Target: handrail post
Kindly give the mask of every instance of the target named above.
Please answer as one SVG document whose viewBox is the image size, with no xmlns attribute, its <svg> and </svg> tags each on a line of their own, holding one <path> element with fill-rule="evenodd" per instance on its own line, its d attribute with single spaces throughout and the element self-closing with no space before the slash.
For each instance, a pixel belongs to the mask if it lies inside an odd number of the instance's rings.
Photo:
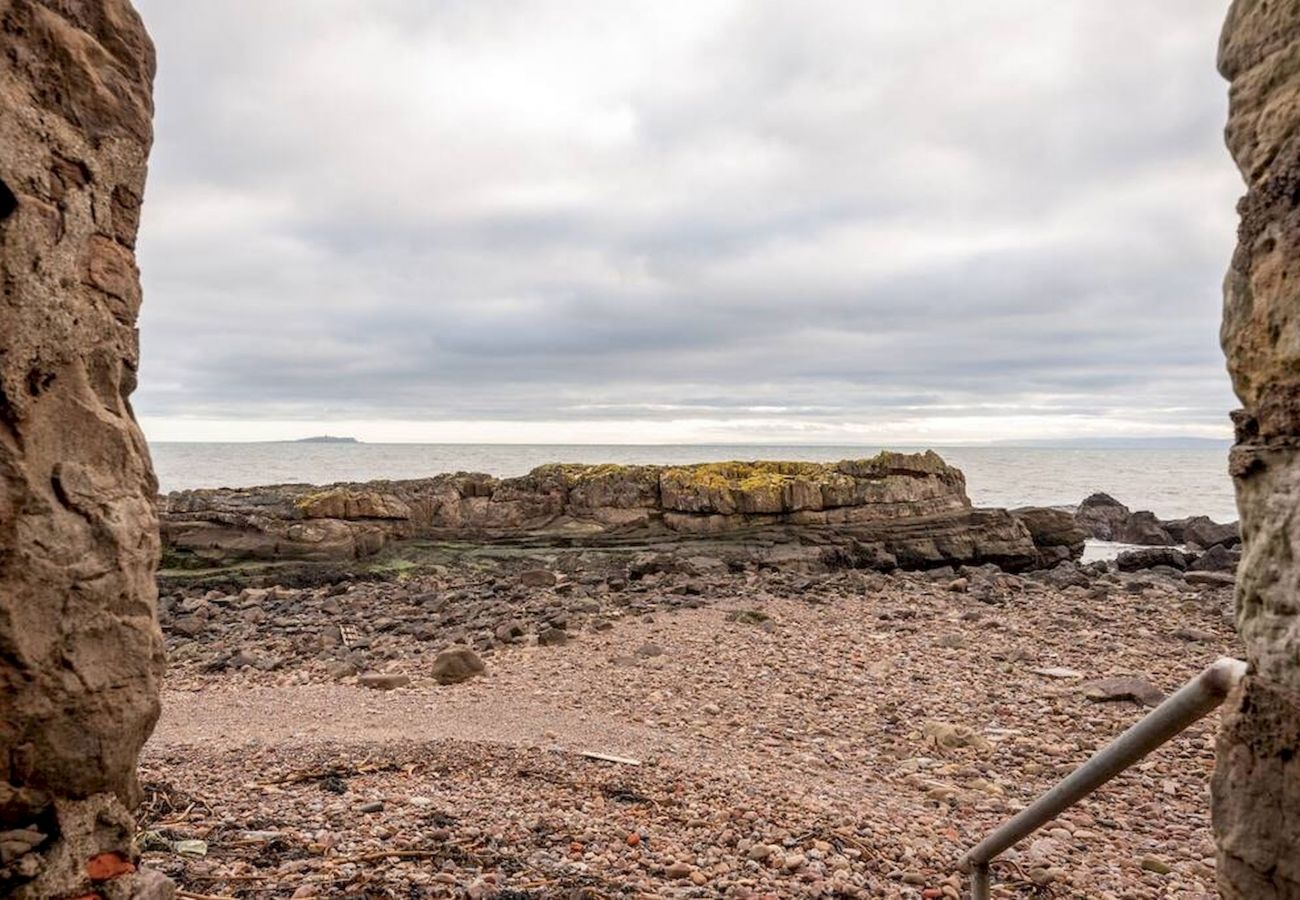
<svg viewBox="0 0 1300 900">
<path fill-rule="evenodd" d="M 972 900 L 990 900 L 990 868 L 988 862 L 976 864 L 972 871 Z"/>
<path fill-rule="evenodd" d="M 975 900 L 989 897 L 990 862 L 1002 852 L 1014 845 L 1216 708 L 1246 673 L 1247 663 L 1236 659 L 1220 658 L 1032 803 L 997 828 L 961 858 L 958 868 L 972 873 L 972 893 Z"/>
</svg>

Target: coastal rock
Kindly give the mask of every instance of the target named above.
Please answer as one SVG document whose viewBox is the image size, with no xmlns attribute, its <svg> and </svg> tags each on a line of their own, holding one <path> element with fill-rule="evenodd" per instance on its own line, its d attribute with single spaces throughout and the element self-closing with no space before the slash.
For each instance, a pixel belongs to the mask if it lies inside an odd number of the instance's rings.
<svg viewBox="0 0 1300 900">
<path fill-rule="evenodd" d="M 1240 531 L 1237 523 L 1219 524 L 1204 516 L 1185 519 L 1177 540 L 1193 548 L 1207 550 L 1213 548 L 1232 548 L 1240 545 Z"/>
<path fill-rule="evenodd" d="M 1234 551 L 1226 549 L 1224 545 L 1215 545 L 1197 557 L 1188 567 L 1189 571 L 1202 572 L 1235 573 L 1241 555 Z"/>
<path fill-rule="evenodd" d="M 1116 564 L 1121 572 L 1131 572 L 1163 566 L 1169 567 L 1180 571 L 1187 569 L 1190 559 L 1189 555 L 1175 548 L 1169 547 L 1152 547 L 1121 552 L 1116 559 Z"/>
<path fill-rule="evenodd" d="M 1115 533 L 1115 541 L 1146 546 L 1169 546 L 1175 542 L 1160 520 L 1152 512 L 1146 511 L 1132 513 Z"/>
<path fill-rule="evenodd" d="M 1233 415 L 1237 438 L 1229 459 L 1240 511 L 1243 554 L 1237 582 L 1237 622 L 1251 667 L 1243 685 L 1225 704 L 1212 789 L 1220 893 L 1227 898 L 1300 897 L 1300 816 L 1295 815 L 1300 779 L 1300 567 L 1294 550 L 1300 539 L 1300 363 L 1300 284 L 1293 265 L 1300 252 L 1300 207 L 1296 201 L 1300 175 L 1300 4 L 1236 0 L 1230 8 L 1219 46 L 1219 70 L 1231 83 L 1226 142 L 1247 186 L 1239 205 L 1238 243 L 1224 285 L 1224 317 L 1221 336 L 1234 388 L 1244 408 Z"/>
<path fill-rule="evenodd" d="M 1091 495 L 1081 502 L 1075 514 L 1076 521 L 1090 536 L 1099 540 L 1110 541 L 1118 540 L 1117 535 L 1129 518 L 1131 511 L 1117 500 L 1108 494 L 1099 492 Z"/>
<path fill-rule="evenodd" d="M 1082 554 L 1088 534 L 1073 515 L 1066 510 L 1038 507 L 1023 507 L 1011 510 L 1012 516 L 1026 527 L 1039 551 L 1039 568 L 1049 568 L 1067 560 L 1078 559 Z"/>
<path fill-rule="evenodd" d="M 975 510 L 966 497 L 964 477 L 933 452 L 914 454 L 882 453 L 873 458 L 828 464 L 783 462 L 711 463 L 688 466 L 546 465 L 518 478 L 502 479 L 461 473 L 424 479 L 324 486 L 294 485 L 174 492 L 161 502 L 168 565 L 215 566 L 241 560 L 294 560 L 338 562 L 370 557 L 393 543 L 415 538 L 489 542 L 527 540 L 535 546 L 599 545 L 619 542 L 634 535 L 687 551 L 685 557 L 722 559 L 721 545 L 760 565 L 812 572 L 847 566 L 884 570 L 990 562 L 1018 571 L 1077 557 L 1082 551 L 1082 533 L 1070 523 L 1068 514 L 1050 510 Z M 540 588 L 551 573 L 525 574 Z"/>
<path fill-rule="evenodd" d="M 130 853 L 131 818 L 122 808 L 138 801 L 136 757 L 156 722 L 163 651 L 155 610 L 154 572 L 158 552 L 155 483 L 147 449 L 128 402 L 140 366 L 135 322 L 142 296 L 133 251 L 151 136 L 154 51 L 140 19 L 126 1 L 0 0 L 4 52 L 0 57 L 0 280 L 5 288 L 0 330 L 0 694 L 4 698 L 0 729 L 0 832 L 35 827 L 52 838 L 0 882 L 6 897 L 72 896 L 89 890 L 79 852 Z"/>
</svg>

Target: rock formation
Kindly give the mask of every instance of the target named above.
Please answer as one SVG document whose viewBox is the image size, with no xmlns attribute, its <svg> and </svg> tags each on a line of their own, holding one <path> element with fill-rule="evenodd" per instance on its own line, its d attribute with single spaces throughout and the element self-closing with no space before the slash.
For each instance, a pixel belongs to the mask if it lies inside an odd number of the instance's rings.
<svg viewBox="0 0 1300 900">
<path fill-rule="evenodd" d="M 1231 83 L 1227 144 L 1245 180 L 1248 191 L 1239 203 L 1238 245 L 1226 279 L 1222 339 L 1234 388 L 1244 408 L 1234 415 L 1237 434 L 1229 465 L 1236 484 L 1244 550 L 1237 588 L 1237 620 L 1251 666 L 1240 695 L 1230 700 L 1219 742 L 1213 787 L 1215 828 L 1219 849 L 1219 885 L 1224 897 L 1259 899 L 1300 897 L 1300 653 L 1300 569 L 1295 548 L 1300 544 L 1300 329 L 1300 51 L 1300 4 L 1275 0 L 1235 0 L 1229 12 L 1219 47 L 1219 70 Z"/>
<path fill-rule="evenodd" d="M 155 613 L 154 571 L 158 552 L 153 477 L 147 450 L 127 399 L 135 385 L 138 356 L 135 322 L 141 294 L 133 252 L 151 136 L 153 49 L 141 22 L 127 0 L 0 0 L 0 275 L 4 305 L 0 309 L 0 776 L 0 893 L 22 897 L 127 896 L 133 889 L 130 839 L 133 824 L 126 809 L 137 797 L 135 760 L 156 719 L 163 654 Z"/>
<path fill-rule="evenodd" d="M 994 562 L 1012 569 L 1037 568 L 1080 556 L 1085 536 L 1067 512 L 1048 510 L 974 510 L 967 499 L 963 474 L 930 451 L 922 454 L 883 453 L 872 459 L 825 464 L 785 462 L 713 463 L 685 466 L 547 465 L 519 478 L 497 479 L 481 474 L 444 475 L 426 479 L 315 486 L 299 485 L 175 492 L 163 500 L 163 534 L 170 562 L 220 564 L 242 559 L 350 560 L 372 555 L 394 541 L 418 538 L 493 540 L 526 538 L 535 543 L 595 544 L 639 539 L 667 541 L 731 540 L 764 547 L 776 538 L 844 553 L 847 563 L 876 568 L 936 566 L 949 563 Z"/>
<path fill-rule="evenodd" d="M 1128 507 L 1106 493 L 1094 493 L 1081 502 L 1075 512 L 1075 520 L 1090 536 L 1099 540 L 1150 546 L 1171 546 L 1185 544 L 1195 550 L 1207 550 L 1213 547 L 1233 548 L 1241 542 L 1237 523 L 1219 524 L 1203 515 L 1162 521 L 1149 511 L 1132 512 Z"/>
</svg>

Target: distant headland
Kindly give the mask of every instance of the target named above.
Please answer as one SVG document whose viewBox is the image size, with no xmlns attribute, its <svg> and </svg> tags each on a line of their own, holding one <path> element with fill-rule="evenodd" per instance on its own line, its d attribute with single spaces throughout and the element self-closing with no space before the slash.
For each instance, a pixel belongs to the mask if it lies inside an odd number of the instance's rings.
<svg viewBox="0 0 1300 900">
<path fill-rule="evenodd" d="M 296 439 L 290 442 L 301 443 L 340 443 L 353 444 L 360 443 L 355 437 L 345 436 L 320 435 Z"/>
</svg>

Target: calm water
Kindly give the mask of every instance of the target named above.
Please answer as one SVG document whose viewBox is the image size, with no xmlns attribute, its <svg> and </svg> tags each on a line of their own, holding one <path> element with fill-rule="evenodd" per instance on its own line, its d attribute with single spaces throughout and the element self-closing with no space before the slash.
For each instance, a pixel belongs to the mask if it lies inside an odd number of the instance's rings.
<svg viewBox="0 0 1300 900">
<path fill-rule="evenodd" d="M 881 448 L 868 446 L 671 445 L 636 446 L 615 445 L 326 444 L 283 443 L 153 443 L 152 450 L 162 490 L 300 482 L 318 483 L 424 477 L 444 472 L 475 471 L 514 477 L 546 462 L 683 463 L 737 459 L 778 459 L 824 461 L 870 456 Z M 1149 509 L 1166 518 L 1203 514 L 1222 522 L 1237 519 L 1231 483 L 1226 473 L 1225 449 L 1085 449 L 940 447 L 939 454 L 965 472 L 972 502 L 979 506 L 1073 505 L 1095 490 L 1108 492 L 1134 509 Z"/>
</svg>

